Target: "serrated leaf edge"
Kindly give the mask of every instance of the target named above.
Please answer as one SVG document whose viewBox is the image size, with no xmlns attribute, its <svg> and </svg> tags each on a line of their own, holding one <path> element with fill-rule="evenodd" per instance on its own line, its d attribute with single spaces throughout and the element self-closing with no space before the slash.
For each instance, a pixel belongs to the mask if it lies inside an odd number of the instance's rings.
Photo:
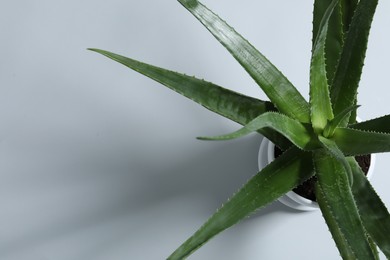
<svg viewBox="0 0 390 260">
<path fill-rule="evenodd" d="M 319 190 L 317 191 L 322 193 L 322 198 L 324 202 L 325 205 L 323 206 L 327 207 L 328 211 L 331 215 L 337 224 L 337 227 L 336 227 L 343 239 L 345 243 L 348 247 L 349 249 L 355 257 L 356 259 L 356 254 L 349 242 L 345 237 L 345 236 L 341 229 L 337 220 L 337 216 L 334 213 L 330 206 L 329 201 L 325 198 L 327 197 L 323 195 L 324 193 L 323 189 L 319 183 L 317 181 L 316 188 L 317 189 Z M 330 233 L 332 233 L 330 230 L 329 228 Z M 334 242 L 336 243 L 335 239 Z"/>
</svg>

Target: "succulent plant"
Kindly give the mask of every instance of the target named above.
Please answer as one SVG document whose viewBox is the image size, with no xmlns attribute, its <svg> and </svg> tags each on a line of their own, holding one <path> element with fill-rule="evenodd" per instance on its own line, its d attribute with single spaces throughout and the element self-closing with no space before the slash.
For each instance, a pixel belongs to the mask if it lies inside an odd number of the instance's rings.
<svg viewBox="0 0 390 260">
<path fill-rule="evenodd" d="M 178 0 L 182 5 L 199 20 L 234 57 L 267 95 L 270 101 L 263 101 L 237 93 L 200 79 L 150 65 L 103 50 L 91 49 L 112 59 L 142 74 L 189 98 L 210 110 L 244 126 L 236 132 L 215 137 L 200 137 L 205 140 L 225 140 L 239 137 L 255 131 L 265 136 L 285 152 L 254 176 L 236 193 L 187 240 L 175 251 L 167 259 L 183 259 L 220 232 L 230 227 L 259 209 L 272 202 L 313 176 L 317 178 L 315 186 L 317 201 L 341 256 L 344 259 L 378 259 L 377 245 L 387 258 L 390 258 L 390 217 L 389 212 L 364 175 L 354 158 L 357 155 L 390 152 L 390 115 L 358 123 L 356 119 L 357 99 L 357 91 L 362 71 L 371 24 L 378 0 L 314 0 L 312 53 L 310 72 L 310 101 L 306 100 L 279 70 L 246 40 L 224 21 L 197 0 Z"/>
</svg>

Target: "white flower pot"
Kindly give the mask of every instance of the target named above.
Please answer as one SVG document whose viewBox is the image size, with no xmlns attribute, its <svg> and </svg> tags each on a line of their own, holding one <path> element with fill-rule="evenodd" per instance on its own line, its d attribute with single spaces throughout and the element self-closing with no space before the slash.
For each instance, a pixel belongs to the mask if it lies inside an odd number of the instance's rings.
<svg viewBox="0 0 390 260">
<path fill-rule="evenodd" d="M 280 202 L 289 207 L 299 210 L 306 211 L 310 211 L 319 209 L 318 203 L 314 201 L 310 200 L 299 195 L 293 191 L 290 191 L 283 196 L 279 198 Z M 262 143 L 261 141 L 258 157 L 258 165 L 260 170 L 263 168 L 275 159 L 274 154 L 275 145 L 266 138 L 263 138 Z M 371 154 L 370 166 L 367 175 L 367 179 L 371 179 L 374 170 L 375 162 L 375 154 Z"/>
</svg>

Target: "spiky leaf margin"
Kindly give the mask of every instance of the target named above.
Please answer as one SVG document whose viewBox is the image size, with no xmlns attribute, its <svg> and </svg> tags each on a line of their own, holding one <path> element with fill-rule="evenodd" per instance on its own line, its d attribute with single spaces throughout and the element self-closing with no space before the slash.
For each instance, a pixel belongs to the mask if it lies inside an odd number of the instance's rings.
<svg viewBox="0 0 390 260">
<path fill-rule="evenodd" d="M 222 231 L 230 227 L 249 215 L 280 197 L 313 175 L 313 171 L 310 153 L 301 151 L 296 148 L 292 148 L 284 153 L 274 161 L 267 166 L 251 179 L 230 199 L 192 236 L 168 257 L 169 260 L 183 259 L 200 247 L 210 239 Z"/>
<path fill-rule="evenodd" d="M 282 73 L 264 56 L 230 26 L 205 6 L 196 0 L 178 0 L 181 4 L 199 20 L 214 36 L 232 55 L 258 84 L 271 101 L 278 109 L 281 112 L 304 123 L 310 123 L 310 110 L 309 105 L 300 93 Z"/>
</svg>

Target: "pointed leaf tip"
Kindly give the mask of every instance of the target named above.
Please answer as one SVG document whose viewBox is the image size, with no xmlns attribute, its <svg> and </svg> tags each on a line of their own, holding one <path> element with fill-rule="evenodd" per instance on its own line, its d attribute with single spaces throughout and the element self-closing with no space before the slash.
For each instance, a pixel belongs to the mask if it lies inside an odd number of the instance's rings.
<svg viewBox="0 0 390 260">
<path fill-rule="evenodd" d="M 212 137 L 200 137 L 199 140 L 228 140 L 238 138 L 249 134 L 260 129 L 266 128 L 270 128 L 278 132 L 284 136 L 288 139 L 294 144 L 298 147 L 305 150 L 310 150 L 318 148 L 318 145 L 315 138 L 313 133 L 306 127 L 298 121 L 288 117 L 288 116 L 274 112 L 267 112 L 257 117 L 240 129 L 239 130 L 229 134 Z"/>
<path fill-rule="evenodd" d="M 344 121 L 349 117 L 350 113 L 357 110 L 360 106 L 361 105 L 356 105 L 348 108 L 341 112 L 337 115 L 331 120 L 329 120 L 323 132 L 323 135 L 327 138 L 332 136 L 337 127 L 339 127 L 343 121 Z"/>
</svg>

